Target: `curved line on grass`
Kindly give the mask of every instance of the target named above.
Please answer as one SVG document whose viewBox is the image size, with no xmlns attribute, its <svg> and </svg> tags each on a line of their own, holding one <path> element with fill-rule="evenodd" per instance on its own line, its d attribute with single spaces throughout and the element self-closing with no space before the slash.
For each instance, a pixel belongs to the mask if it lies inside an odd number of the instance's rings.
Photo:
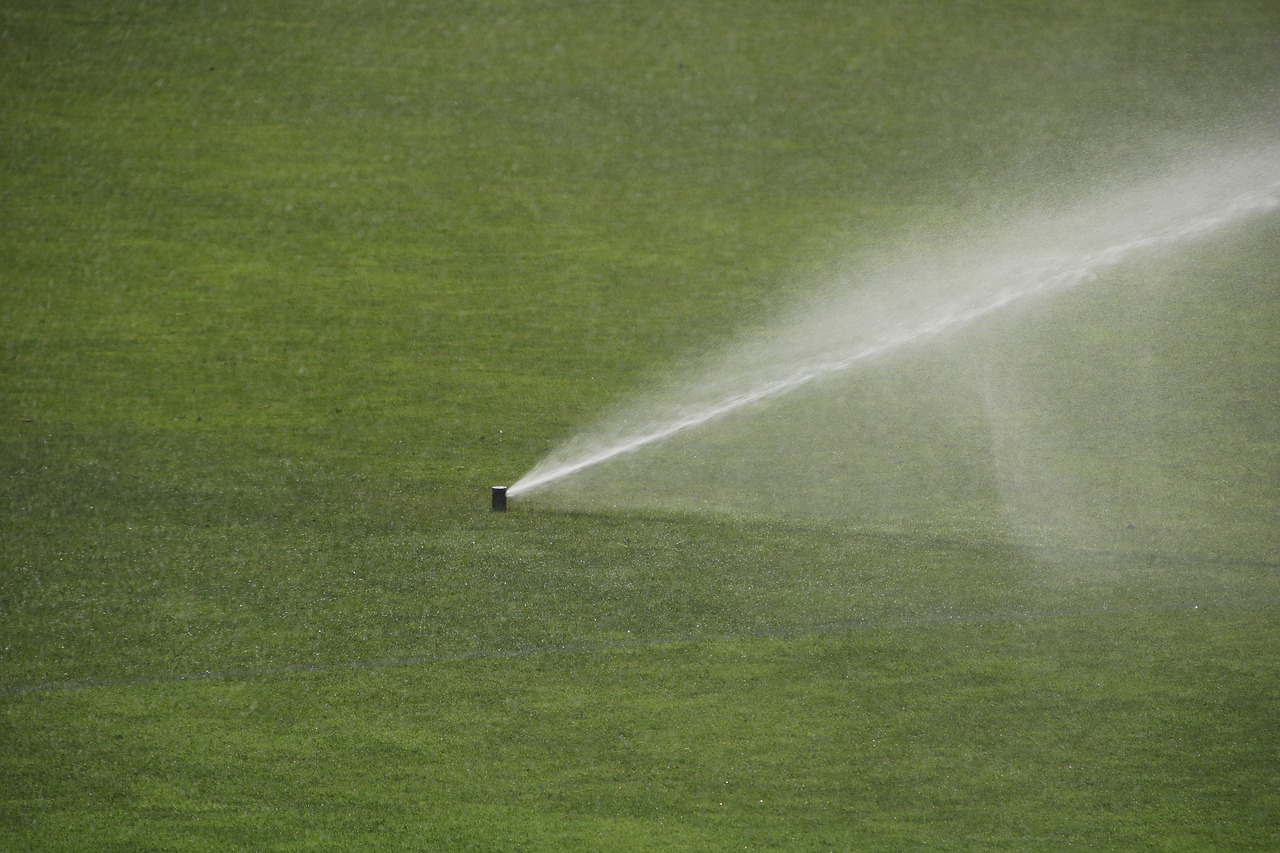
<svg viewBox="0 0 1280 853">
<path fill-rule="evenodd" d="M 1127 614 L 1157 611 L 1187 611 L 1214 608 L 1272 607 L 1280 605 L 1280 599 L 1244 599 L 1240 600 L 1177 601 L 1114 607 L 1105 606 L 1073 610 L 1013 611 L 977 613 L 932 613 L 913 618 L 884 619 L 860 618 L 800 626 L 786 626 L 717 634 L 638 638 L 601 642 L 578 642 L 511 649 L 479 650 L 449 654 L 375 659 L 163 675 L 145 675 L 123 678 L 95 679 L 0 687 L 0 697 L 117 687 L 144 686 L 217 680 L 226 681 L 244 681 L 288 675 L 333 672 L 345 670 L 360 671 L 546 655 L 616 651 L 625 649 L 748 639 L 785 639 L 865 629 L 887 629 L 956 624 L 1000 623 Z"/>
</svg>

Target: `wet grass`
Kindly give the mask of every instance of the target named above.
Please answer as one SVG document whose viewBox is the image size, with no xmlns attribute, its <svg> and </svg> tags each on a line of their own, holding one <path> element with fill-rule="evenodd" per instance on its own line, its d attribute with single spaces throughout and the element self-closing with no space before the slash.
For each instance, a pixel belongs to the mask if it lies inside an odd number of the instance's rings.
<svg viewBox="0 0 1280 853">
<path fill-rule="evenodd" d="M 605 507 L 488 512 L 487 486 L 510 481 L 620 394 L 671 369 L 784 296 L 832 254 L 876 246 L 895 225 L 956 221 L 968 209 L 1159 155 L 1274 119 L 1280 23 L 1271 4 L 1059 4 L 1043 9 L 999 2 L 951 12 L 926 4 L 577 7 L 456 3 L 430 10 L 394 4 L 67 4 L 8 4 L 0 13 L 0 340 L 0 840 L 14 848 L 325 848 L 403 846 L 470 849 L 907 848 L 1269 848 L 1277 841 L 1277 695 L 1276 458 L 1274 228 L 1268 221 L 1185 261 L 1197 297 L 1171 288 L 1166 317 L 1186 347 L 1142 350 L 1196 391 L 1160 439 L 1196 469 L 1158 468 L 1178 507 L 1209 483 L 1206 535 L 1162 544 L 1148 527 L 1117 524 L 1105 548 L 1042 549 L 1002 536 L 990 520 L 994 484 L 963 482 L 941 498 L 907 488 L 936 474 L 899 471 L 896 454 L 948 464 L 909 423 L 930 401 L 925 385 L 878 427 L 897 444 L 869 463 L 902 485 L 893 520 Z M 1126 324 L 1085 295 L 1074 311 L 1090 339 L 1121 351 Z M 1046 364 L 1083 350 L 1068 329 L 1035 356 Z M 1204 437 L 1228 427 L 1235 438 L 1220 459 Z"/>
</svg>

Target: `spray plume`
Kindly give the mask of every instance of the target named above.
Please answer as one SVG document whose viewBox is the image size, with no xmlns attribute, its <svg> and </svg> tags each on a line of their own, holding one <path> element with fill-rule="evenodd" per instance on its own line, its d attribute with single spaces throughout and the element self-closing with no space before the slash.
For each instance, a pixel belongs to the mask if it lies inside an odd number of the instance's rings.
<svg viewBox="0 0 1280 853">
<path fill-rule="evenodd" d="M 840 277 L 764 331 L 735 342 L 690 380 L 677 383 L 654 397 L 642 398 L 557 449 L 508 489 L 513 497 L 540 490 L 580 472 L 643 449 L 898 350 L 937 337 L 1025 300 L 1070 289 L 1142 253 L 1195 240 L 1229 224 L 1280 208 L 1280 148 L 1273 147 L 1238 155 L 1217 157 L 1156 180 L 1110 192 L 1052 215 L 1037 210 L 1015 219 L 1013 226 L 976 233 L 914 238 L 896 256 Z"/>
</svg>

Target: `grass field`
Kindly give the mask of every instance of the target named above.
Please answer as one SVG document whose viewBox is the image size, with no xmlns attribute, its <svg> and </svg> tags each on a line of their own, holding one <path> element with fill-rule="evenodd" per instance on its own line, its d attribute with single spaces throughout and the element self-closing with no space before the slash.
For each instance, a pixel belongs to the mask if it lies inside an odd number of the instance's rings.
<svg viewBox="0 0 1280 853">
<path fill-rule="evenodd" d="M 528 504 L 491 514 L 487 487 L 512 481 L 608 406 L 765 314 L 831 263 L 880 248 L 900 229 L 946 225 L 1187 152 L 1274 137 L 1280 122 L 1280 6 L 1259 2 L 694 3 L 116 2 L 6 2 L 0 12 L 0 846 L 7 849 L 1061 849 L 1270 850 L 1280 846 L 1280 229 L 1276 214 L 1114 274 L 1114 290 L 1081 290 L 1048 315 L 1002 319 L 973 333 L 965 353 L 998 349 L 1003 327 L 1028 321 L 1046 340 L 1001 378 L 1029 407 L 1120 362 L 1168 379 L 1159 423 L 1117 420 L 1161 453 L 1121 467 L 1110 493 L 1124 512 L 1101 545 L 1081 535 L 1051 548 L 1001 534 L 992 519 L 1011 479 L 951 479 L 923 419 L 969 412 L 963 394 L 931 383 L 945 357 L 929 350 L 880 369 L 921 379 L 884 410 L 833 410 L 869 425 L 868 471 L 897 471 L 890 511 L 860 516 Z M 1054 472 L 1103 477 L 1093 437 L 1043 435 Z M 1090 400 L 1114 412 L 1125 389 L 1105 385 Z"/>
</svg>

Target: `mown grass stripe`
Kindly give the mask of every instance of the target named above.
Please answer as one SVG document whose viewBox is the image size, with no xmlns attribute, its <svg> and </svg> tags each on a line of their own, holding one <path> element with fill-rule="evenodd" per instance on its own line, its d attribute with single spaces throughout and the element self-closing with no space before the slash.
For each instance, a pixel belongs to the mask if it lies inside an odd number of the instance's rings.
<svg viewBox="0 0 1280 853">
<path fill-rule="evenodd" d="M 442 655 L 428 655 L 175 674 L 143 675 L 126 678 L 92 679 L 15 686 L 0 688 L 0 696 L 18 696 L 30 694 L 218 680 L 225 681 L 242 681 L 301 674 L 372 670 L 549 655 L 615 651 L 634 648 L 758 639 L 774 640 L 866 629 L 891 629 L 945 625 L 963 625 L 1122 615 L 1145 612 L 1254 607 L 1263 608 L 1280 605 L 1277 599 L 1250 599 L 1246 600 L 1174 601 L 1113 607 L 968 613 L 934 613 L 906 619 L 883 619 L 867 618 L 698 636 L 694 635 L 637 638 L 606 642 L 578 642 L 507 649 L 488 649 Z"/>
</svg>

